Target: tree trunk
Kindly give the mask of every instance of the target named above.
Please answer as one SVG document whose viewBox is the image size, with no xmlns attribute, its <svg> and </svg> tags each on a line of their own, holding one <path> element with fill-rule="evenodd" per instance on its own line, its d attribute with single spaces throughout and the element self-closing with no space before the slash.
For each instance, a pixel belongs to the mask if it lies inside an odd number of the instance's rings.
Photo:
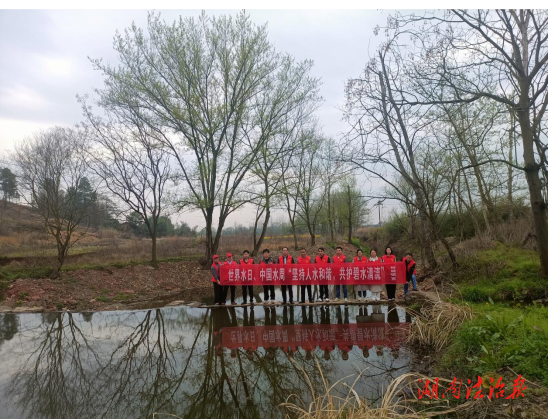
<svg viewBox="0 0 548 420">
<path fill-rule="evenodd" d="M 206 256 L 205 267 L 211 266 L 212 261 L 212 256 L 214 255 L 213 244 L 212 225 L 213 207 L 208 207 L 206 210 Z"/>
<path fill-rule="evenodd" d="M 157 244 L 156 231 L 152 236 L 151 238 L 152 242 L 152 248 L 151 253 L 152 255 L 151 264 L 153 268 L 158 269 L 157 252 Z"/>
<path fill-rule="evenodd" d="M 539 166 L 535 160 L 533 131 L 531 131 L 529 110 L 526 105 L 528 101 L 527 94 L 529 90 L 521 89 L 525 94 L 523 98 L 520 98 L 520 107 L 517 112 L 523 140 L 525 173 L 529 191 L 535 229 L 535 233 L 537 245 L 537 250 L 540 261 L 540 273 L 542 277 L 548 277 L 548 226 L 546 222 L 546 204 L 543 199 L 542 188 L 539 176 Z"/>
<path fill-rule="evenodd" d="M 269 221 L 270 215 L 270 210 L 271 209 L 267 208 L 264 222 L 263 222 L 261 234 L 258 241 L 255 243 L 254 248 L 252 252 L 252 256 L 258 255 L 258 253 L 261 247 L 265 237 Z M 255 237 L 254 235 L 254 239 L 255 241 Z"/>
<path fill-rule="evenodd" d="M 352 242 L 352 233 L 353 228 L 352 211 L 352 199 L 350 190 L 350 186 L 347 186 L 347 190 L 348 196 L 347 200 L 348 208 L 348 243 L 351 244 Z"/>
<path fill-rule="evenodd" d="M 328 220 L 330 232 L 330 236 L 331 242 L 334 242 L 334 229 L 332 213 L 331 196 L 331 185 L 329 185 L 328 188 L 327 192 L 328 210 Z"/>
</svg>

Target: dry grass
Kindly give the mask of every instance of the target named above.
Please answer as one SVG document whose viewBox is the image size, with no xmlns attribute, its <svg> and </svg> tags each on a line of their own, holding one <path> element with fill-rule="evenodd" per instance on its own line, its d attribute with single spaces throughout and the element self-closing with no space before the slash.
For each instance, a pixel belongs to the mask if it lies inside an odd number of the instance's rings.
<svg viewBox="0 0 548 420">
<path fill-rule="evenodd" d="M 443 301 L 439 301 L 432 304 L 428 304 L 424 306 L 418 311 L 408 310 L 414 318 L 414 320 L 410 327 L 408 342 L 417 345 L 437 350 L 445 348 L 450 342 L 455 331 L 467 320 L 472 319 L 473 315 L 471 308 L 466 304 L 459 305 Z"/>
<path fill-rule="evenodd" d="M 300 399 L 295 402 L 289 402 L 297 397 L 293 395 L 282 405 L 288 412 L 289 416 L 304 419 L 336 419 L 345 418 L 349 419 L 360 418 L 380 419 L 387 418 L 428 418 L 445 415 L 465 410 L 475 403 L 475 400 L 470 400 L 463 404 L 457 405 L 450 405 L 449 400 L 441 400 L 425 398 L 419 400 L 419 391 L 423 389 L 426 379 L 434 380 L 416 373 L 407 373 L 393 380 L 386 390 L 379 403 L 374 405 L 366 398 L 358 395 L 354 388 L 363 373 L 357 374 L 350 385 L 345 381 L 355 375 L 343 378 L 331 385 L 328 384 L 317 360 L 317 368 L 320 372 L 324 387 L 321 391 L 315 390 L 305 370 L 295 361 L 291 359 L 306 380 L 310 391 L 311 399 L 309 405 Z M 451 380 L 439 378 L 439 385 L 450 384 Z"/>
</svg>

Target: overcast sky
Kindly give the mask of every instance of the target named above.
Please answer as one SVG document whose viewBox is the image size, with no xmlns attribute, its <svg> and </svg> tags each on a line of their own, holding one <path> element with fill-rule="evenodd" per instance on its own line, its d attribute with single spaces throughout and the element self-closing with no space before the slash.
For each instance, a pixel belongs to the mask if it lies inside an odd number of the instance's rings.
<svg viewBox="0 0 548 420">
<path fill-rule="evenodd" d="M 93 70 L 88 58 L 102 58 L 110 63 L 116 63 L 117 58 L 111 44 L 116 29 L 121 31 L 134 21 L 138 26 L 146 27 L 147 11 L 31 11 L 1 10 L 0 15 L 0 55 L 2 62 L 0 69 L 0 157 L 5 158 L 7 151 L 13 149 L 14 144 L 37 130 L 55 125 L 73 125 L 82 120 L 81 110 L 75 98 L 76 94 L 91 93 L 92 88 L 102 86 L 102 74 Z M 325 134 L 338 138 L 347 128 L 338 109 L 344 102 L 344 84 L 347 79 L 358 75 L 382 38 L 373 36 L 373 27 L 385 24 L 389 11 L 346 10 L 337 11 L 249 10 L 250 17 L 259 24 L 267 22 L 271 41 L 279 51 L 287 52 L 299 59 L 312 59 L 314 63 L 313 75 L 322 78 L 321 93 L 325 101 L 318 113 Z M 169 22 L 180 16 L 198 16 L 200 10 L 161 10 L 162 18 Z M 248 225 L 251 212 L 246 209 L 229 217 L 228 227 L 236 223 Z M 184 220 L 191 225 L 205 225 L 199 213 L 184 215 Z M 233 10 L 223 11 L 207 11 L 207 14 L 238 13 Z M 386 214 L 393 206 L 388 205 L 383 208 Z M 377 211 L 371 221 L 377 223 Z M 275 218 L 284 217 L 278 213 Z"/>
</svg>

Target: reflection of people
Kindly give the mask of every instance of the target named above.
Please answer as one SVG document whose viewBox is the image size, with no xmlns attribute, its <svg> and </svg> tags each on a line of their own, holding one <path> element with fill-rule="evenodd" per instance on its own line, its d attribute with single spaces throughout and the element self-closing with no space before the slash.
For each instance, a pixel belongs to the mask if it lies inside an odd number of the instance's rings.
<svg viewBox="0 0 548 420">
<path fill-rule="evenodd" d="M 222 333 L 221 328 L 229 326 L 230 321 L 230 317 L 229 312 L 226 307 L 221 307 L 219 308 L 212 309 L 212 320 L 214 336 L 213 337 L 213 344 L 216 349 L 216 354 L 221 356 L 222 352 L 222 348 L 221 343 L 222 342 L 221 335 Z"/>
<path fill-rule="evenodd" d="M 247 304 L 247 298 L 249 294 L 250 304 L 253 305 L 254 303 L 253 286 L 244 286 L 246 285 L 242 286 L 243 300 L 243 304 Z M 243 253 L 243 257 L 240 261 L 240 265 L 253 265 L 254 263 L 253 259 L 250 258 L 250 254 L 248 250 L 244 250 Z"/>
<path fill-rule="evenodd" d="M 395 263 L 396 261 L 396 257 L 393 253 L 392 255 L 392 250 L 389 246 L 385 250 L 385 254 L 382 258 L 383 262 L 386 263 Z M 385 287 L 386 287 L 387 297 L 389 301 L 393 301 L 395 299 L 396 289 L 396 284 L 386 284 Z"/>
<path fill-rule="evenodd" d="M 313 311 L 311 306 L 307 307 L 303 307 L 302 310 L 302 324 L 306 325 L 313 324 Z"/>
<path fill-rule="evenodd" d="M 229 288 L 230 290 L 231 300 L 231 304 L 235 306 L 235 300 L 236 286 L 224 286 L 224 300 L 226 304 L 226 299 L 228 294 Z M 227 259 L 224 263 L 224 265 L 237 265 L 237 262 L 233 260 L 233 258 L 232 253 L 227 253 L 226 256 Z"/>
<path fill-rule="evenodd" d="M 248 307 L 244 307 L 243 320 L 243 326 L 255 326 L 254 312 L 254 308 L 252 307 L 249 308 L 249 316 L 248 313 Z"/>
<path fill-rule="evenodd" d="M 342 313 L 341 306 L 337 306 L 336 311 L 337 320 L 337 324 L 349 324 L 349 310 L 348 306 L 344 306 L 344 321 Z M 338 346 L 342 354 L 342 360 L 348 360 L 349 356 L 349 352 L 353 349 L 353 344 L 341 344 Z"/>
<path fill-rule="evenodd" d="M 354 288 L 356 292 L 358 301 L 363 301 L 366 297 L 367 290 L 369 290 L 369 285 L 365 285 L 361 284 L 363 285 L 355 285 Z M 361 249 L 357 249 L 357 254 L 354 258 L 353 262 L 355 263 L 359 263 L 366 264 L 367 260 L 367 259 L 364 255 L 363 257 L 363 252 Z"/>
<path fill-rule="evenodd" d="M 331 262 L 329 256 L 325 254 L 325 251 L 323 247 L 319 247 L 318 250 L 318 254 L 315 259 L 315 263 L 318 264 L 326 264 Z M 326 284 L 320 284 L 319 289 L 319 300 L 321 303 L 324 298 L 326 302 L 329 302 L 329 298 L 328 285 Z"/>
<path fill-rule="evenodd" d="M 333 263 L 345 263 L 346 261 L 346 257 L 347 256 L 343 255 L 342 247 L 338 246 L 336 249 L 336 255 L 333 256 Z M 342 286 L 343 290 L 343 294 L 345 302 L 349 301 L 348 300 L 348 289 L 346 284 Z M 340 291 L 341 287 L 340 285 L 336 285 L 335 287 L 335 291 L 336 295 L 335 300 L 336 302 L 340 297 Z"/>
<path fill-rule="evenodd" d="M 283 325 L 294 325 L 294 307 L 284 307 L 283 310 Z M 289 319 L 288 316 L 288 312 L 289 314 Z"/>
<path fill-rule="evenodd" d="M 289 292 L 289 303 L 294 305 L 293 292 L 293 285 L 281 285 L 281 290 L 282 294 L 283 304 L 287 304 L 287 292 Z M 287 247 L 283 247 L 281 256 L 279 256 L 279 264 L 295 264 L 295 261 L 291 255 L 290 255 Z"/>
<path fill-rule="evenodd" d="M 325 308 L 323 305 L 320 309 L 320 324 L 330 324 L 330 311 L 329 306 L 326 305 Z"/>
<path fill-rule="evenodd" d="M 312 290 L 311 285 L 301 285 L 300 293 L 301 293 L 300 303 L 305 303 L 305 291 L 309 292 L 308 293 L 308 299 L 309 303 L 313 303 L 312 292 Z M 306 264 L 310 264 L 311 260 L 310 256 L 306 255 L 306 249 L 304 248 L 300 250 L 300 255 L 298 258 L 298 264 L 301 265 Z"/>
<path fill-rule="evenodd" d="M 375 301 L 380 301 L 381 291 L 382 293 L 383 285 L 381 284 L 374 284 L 369 286 L 369 288 L 371 292 L 372 298 Z M 383 261 L 377 256 L 377 254 L 376 249 L 372 249 L 371 248 L 369 261 L 371 262 L 378 263 Z"/>
<path fill-rule="evenodd" d="M 276 325 L 276 308 L 274 307 L 264 307 L 265 315 L 265 325 L 269 326 L 273 326 Z"/>
</svg>

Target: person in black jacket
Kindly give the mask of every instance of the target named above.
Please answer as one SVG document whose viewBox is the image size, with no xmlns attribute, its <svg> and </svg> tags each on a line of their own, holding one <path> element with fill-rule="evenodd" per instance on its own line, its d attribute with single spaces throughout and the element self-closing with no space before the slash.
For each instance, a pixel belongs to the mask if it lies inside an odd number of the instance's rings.
<svg viewBox="0 0 548 420">
<path fill-rule="evenodd" d="M 294 305 L 293 292 L 293 285 L 281 285 L 281 289 L 283 302 L 284 305 L 287 304 L 287 292 L 289 292 L 289 303 Z M 279 264 L 295 264 L 296 262 L 293 257 L 289 254 L 288 247 L 283 247 L 281 256 L 279 256 Z"/>
<path fill-rule="evenodd" d="M 263 285 L 264 297 L 264 303 L 267 304 L 272 303 L 270 304 L 275 304 L 275 287 L 272 285 Z M 273 264 L 274 262 L 272 257 L 270 257 L 270 253 L 269 249 L 263 249 L 263 257 L 260 262 L 260 264 Z"/>
</svg>

